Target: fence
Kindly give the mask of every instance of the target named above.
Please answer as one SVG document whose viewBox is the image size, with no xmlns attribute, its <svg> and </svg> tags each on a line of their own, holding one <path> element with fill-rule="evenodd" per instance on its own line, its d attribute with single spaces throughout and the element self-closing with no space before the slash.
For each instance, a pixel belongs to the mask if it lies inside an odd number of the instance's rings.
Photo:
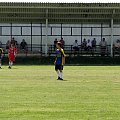
<svg viewBox="0 0 120 120">
<path fill-rule="evenodd" d="M 95 46 L 97 47 L 92 48 L 92 47 L 88 49 L 87 47 L 85 48 L 83 48 L 80 44 L 78 47 L 79 49 L 78 50 L 74 50 L 73 47 L 73 45 L 65 45 L 64 48 L 65 54 L 69 55 L 70 56 L 77 56 L 75 55 L 84 56 L 101 56 L 99 55 L 104 56 L 109 56 L 110 54 L 110 45 L 106 46 L 106 48 L 104 49 L 100 49 L 102 48 L 98 45 Z M 55 54 L 55 50 L 54 45 L 50 45 L 49 48 L 49 56 L 52 55 L 54 55 Z"/>
<path fill-rule="evenodd" d="M 73 45 L 65 45 L 64 48 L 65 54 L 69 56 L 110 56 L 110 47 L 112 46 L 108 45 L 107 45 L 105 49 L 100 49 L 102 48 L 98 45 L 96 45 L 96 47 L 88 49 L 87 48 L 83 48 L 80 44 L 78 47 L 79 47 L 79 51 L 78 49 L 77 51 L 73 49 Z M 30 45 L 32 44 L 28 44 L 27 54 L 28 54 L 32 56 L 33 55 L 37 55 L 44 56 L 45 54 L 45 45 L 34 44 Z M 48 45 L 48 49 L 47 47 L 48 52 L 48 56 L 55 56 L 56 52 L 55 53 L 56 49 L 54 46 L 55 45 Z M 120 56 L 120 49 L 114 49 L 113 47 L 113 56 Z M 20 48 L 20 46 L 18 46 L 18 55 L 24 55 L 22 54 L 26 52 L 23 52 Z M 5 54 L 7 54 L 6 45 L 4 44 L 2 44 L 2 47 L 5 52 Z"/>
</svg>

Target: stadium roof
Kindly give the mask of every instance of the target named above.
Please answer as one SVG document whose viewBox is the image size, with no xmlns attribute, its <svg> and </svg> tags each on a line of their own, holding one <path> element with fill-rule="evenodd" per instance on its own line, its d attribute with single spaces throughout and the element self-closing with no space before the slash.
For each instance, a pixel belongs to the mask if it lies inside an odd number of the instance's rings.
<svg viewBox="0 0 120 120">
<path fill-rule="evenodd" d="M 73 0 L 75 1 L 71 0 L 24 0 L 26 1 L 22 0 L 0 0 L 2 2 L 26 2 L 37 3 L 35 2 L 41 3 L 39 2 L 43 3 L 41 2 L 48 3 L 119 3 L 119 0 Z"/>
<path fill-rule="evenodd" d="M 28 22 L 39 23 L 45 23 L 47 18 L 48 20 L 48 22 L 52 24 L 55 23 L 110 23 L 111 19 L 115 20 L 114 21 L 114 23 L 120 23 L 120 3 L 30 3 L 8 2 L 1 2 L 0 5 L 0 22 L 24 23 Z"/>
</svg>

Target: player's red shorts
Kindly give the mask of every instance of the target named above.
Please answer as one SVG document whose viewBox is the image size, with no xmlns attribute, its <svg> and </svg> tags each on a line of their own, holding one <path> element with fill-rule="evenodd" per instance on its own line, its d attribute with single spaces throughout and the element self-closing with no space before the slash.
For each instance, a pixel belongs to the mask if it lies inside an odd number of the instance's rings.
<svg viewBox="0 0 120 120">
<path fill-rule="evenodd" d="M 10 61 L 14 62 L 16 57 L 14 56 L 9 56 L 9 61 Z"/>
</svg>

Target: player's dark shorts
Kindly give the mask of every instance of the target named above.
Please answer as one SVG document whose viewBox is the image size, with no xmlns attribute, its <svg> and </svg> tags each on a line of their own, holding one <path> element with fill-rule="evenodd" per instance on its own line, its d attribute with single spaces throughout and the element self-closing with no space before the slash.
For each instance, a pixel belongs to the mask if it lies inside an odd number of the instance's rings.
<svg viewBox="0 0 120 120">
<path fill-rule="evenodd" d="M 63 65 L 55 65 L 55 70 L 63 70 Z"/>
</svg>

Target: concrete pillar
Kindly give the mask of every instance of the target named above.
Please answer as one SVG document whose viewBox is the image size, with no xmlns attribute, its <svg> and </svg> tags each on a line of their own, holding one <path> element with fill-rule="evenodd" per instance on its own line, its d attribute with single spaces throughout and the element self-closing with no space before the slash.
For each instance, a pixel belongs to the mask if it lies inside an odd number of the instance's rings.
<svg viewBox="0 0 120 120">
<path fill-rule="evenodd" d="M 48 54 L 48 16 L 47 18 L 48 14 L 48 8 L 46 11 L 46 35 L 45 48 L 45 56 L 49 55 Z"/>
<path fill-rule="evenodd" d="M 111 20 L 111 57 L 113 57 L 113 17 Z"/>
</svg>

